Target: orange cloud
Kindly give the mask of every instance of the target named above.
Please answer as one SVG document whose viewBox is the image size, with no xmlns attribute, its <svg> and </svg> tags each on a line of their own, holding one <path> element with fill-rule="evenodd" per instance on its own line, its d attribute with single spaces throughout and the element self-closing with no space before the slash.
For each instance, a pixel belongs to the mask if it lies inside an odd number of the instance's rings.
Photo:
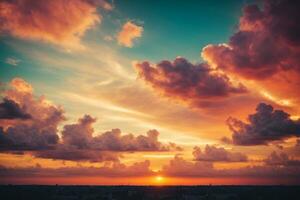
<svg viewBox="0 0 300 200">
<path fill-rule="evenodd" d="M 105 9 L 112 9 L 111 5 L 103 0 L 64 0 L 46 1 L 24 0 L 11 1 L 5 0 L 0 2 L 0 18 L 1 22 L 0 29 L 1 32 L 6 32 L 16 37 L 24 39 L 40 40 L 62 46 L 68 48 L 82 48 L 80 40 L 87 30 L 101 22 L 101 16 L 97 12 L 97 7 L 101 7 Z"/>
<path fill-rule="evenodd" d="M 130 21 L 127 21 L 122 27 L 121 31 L 118 33 L 117 38 L 118 43 L 123 46 L 128 47 L 132 47 L 133 45 L 133 41 L 137 38 L 142 37 L 143 27 L 137 25 Z"/>
<path fill-rule="evenodd" d="M 20 78 L 15 78 L 10 82 L 10 86 L 15 90 L 22 93 L 32 93 L 33 91 L 33 89 L 31 85 L 22 79 Z M 9 90 L 8 92 L 10 93 Z"/>
</svg>

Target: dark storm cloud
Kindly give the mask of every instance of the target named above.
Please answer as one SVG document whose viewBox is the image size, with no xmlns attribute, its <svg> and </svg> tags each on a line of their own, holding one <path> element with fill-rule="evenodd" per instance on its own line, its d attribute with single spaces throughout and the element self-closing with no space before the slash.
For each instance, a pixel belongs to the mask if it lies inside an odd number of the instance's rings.
<svg viewBox="0 0 300 200">
<path fill-rule="evenodd" d="M 0 103 L 0 119 L 29 119 L 31 116 L 23 111 L 17 103 L 12 100 L 4 98 L 3 100 L 4 101 Z"/>
<path fill-rule="evenodd" d="M 259 103 L 256 109 L 256 113 L 252 114 L 248 116 L 248 124 L 242 121 L 234 118 L 228 118 L 227 123 L 231 131 L 233 132 L 232 137 L 232 143 L 238 145 L 256 145 L 267 144 L 273 141 L 282 140 L 293 136 L 298 137 L 300 136 L 300 120 L 294 120 L 290 119 L 290 115 L 282 110 L 274 110 L 272 106 L 264 103 Z M 223 138 L 223 141 L 227 142 L 231 141 L 227 138 Z"/>
</svg>

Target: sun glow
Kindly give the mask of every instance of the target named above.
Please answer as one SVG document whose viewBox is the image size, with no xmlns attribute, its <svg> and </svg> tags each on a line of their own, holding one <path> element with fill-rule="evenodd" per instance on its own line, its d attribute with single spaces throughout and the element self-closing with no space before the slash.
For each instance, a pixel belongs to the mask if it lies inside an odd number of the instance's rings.
<svg viewBox="0 0 300 200">
<path fill-rule="evenodd" d="M 155 178 L 155 182 L 158 184 L 162 184 L 160 183 L 164 182 L 164 177 L 160 176 L 156 176 Z"/>
</svg>

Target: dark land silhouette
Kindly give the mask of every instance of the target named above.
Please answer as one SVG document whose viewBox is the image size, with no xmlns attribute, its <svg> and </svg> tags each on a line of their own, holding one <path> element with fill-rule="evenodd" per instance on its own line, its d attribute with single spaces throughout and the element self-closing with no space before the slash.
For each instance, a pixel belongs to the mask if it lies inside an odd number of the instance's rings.
<svg viewBox="0 0 300 200">
<path fill-rule="evenodd" d="M 58 186 L 60 185 L 52 186 L 48 186 L 28 185 L 24 186 L 18 185 L 2 185 L 0 188 L 0 195 L 2 200 L 82 200 L 139 200 L 216 200 L 288 200 L 299 199 L 300 193 L 300 186 Z"/>
</svg>

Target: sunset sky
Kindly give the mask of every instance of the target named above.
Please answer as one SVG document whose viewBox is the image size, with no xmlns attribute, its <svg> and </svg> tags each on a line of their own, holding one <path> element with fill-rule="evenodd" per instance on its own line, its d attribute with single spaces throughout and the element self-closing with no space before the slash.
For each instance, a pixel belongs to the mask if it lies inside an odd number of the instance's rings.
<svg viewBox="0 0 300 200">
<path fill-rule="evenodd" d="M 0 0 L 0 184 L 45 184 L 136 185 L 257 184 L 300 184 L 300 11 L 300 1 L 276 0 L 257 1 L 237 0 L 220 1 L 124 0 L 59 0 L 47 1 L 25 0 Z"/>
</svg>

